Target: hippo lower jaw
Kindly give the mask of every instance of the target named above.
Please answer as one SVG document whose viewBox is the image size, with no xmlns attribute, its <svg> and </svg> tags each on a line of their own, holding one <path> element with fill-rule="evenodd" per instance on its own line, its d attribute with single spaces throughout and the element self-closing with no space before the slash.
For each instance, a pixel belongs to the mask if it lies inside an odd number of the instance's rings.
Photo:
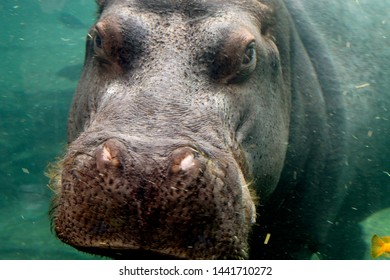
<svg viewBox="0 0 390 280">
<path fill-rule="evenodd" d="M 65 158 L 59 184 L 56 188 L 57 196 L 53 203 L 53 225 L 58 237 L 66 243 L 80 250 L 114 258 L 172 258 L 195 259 L 241 259 L 249 257 L 247 239 L 251 226 L 255 219 L 255 206 L 242 172 L 233 155 L 221 154 L 221 160 L 213 159 L 189 147 L 178 147 L 166 156 L 153 156 L 132 152 L 120 141 L 111 138 L 87 155 L 69 156 Z"/>
</svg>

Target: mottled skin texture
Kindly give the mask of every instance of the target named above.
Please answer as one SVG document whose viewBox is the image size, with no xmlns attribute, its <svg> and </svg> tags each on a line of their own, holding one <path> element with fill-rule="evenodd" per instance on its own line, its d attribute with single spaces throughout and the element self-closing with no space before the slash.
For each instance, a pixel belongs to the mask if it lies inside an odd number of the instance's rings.
<svg viewBox="0 0 390 280">
<path fill-rule="evenodd" d="M 326 240 L 328 228 L 342 198 L 339 178 L 343 156 L 343 116 L 332 66 L 324 53 L 316 59 L 312 48 L 322 47 L 316 38 L 305 38 L 309 46 L 304 45 L 284 4 L 278 1 L 208 1 L 108 0 L 98 2 L 101 12 L 96 23 L 89 31 L 84 69 L 70 110 L 68 128 L 69 149 L 63 161 L 60 177 L 55 188 L 57 196 L 53 203 L 53 225 L 58 238 L 80 250 L 117 258 L 180 258 L 205 259 L 280 258 L 304 258 L 321 249 Z M 262 244 L 267 233 L 271 234 L 269 245 Z"/>
</svg>

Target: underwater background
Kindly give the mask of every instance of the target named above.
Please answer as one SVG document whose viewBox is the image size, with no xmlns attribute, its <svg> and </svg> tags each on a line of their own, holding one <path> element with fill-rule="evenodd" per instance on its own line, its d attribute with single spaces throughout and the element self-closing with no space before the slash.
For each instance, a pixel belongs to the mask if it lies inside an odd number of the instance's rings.
<svg viewBox="0 0 390 280">
<path fill-rule="evenodd" d="M 80 253 L 58 241 L 50 230 L 49 207 L 52 193 L 48 186 L 48 178 L 44 175 L 48 165 L 64 152 L 66 141 L 66 129 L 67 113 L 78 78 L 84 58 L 84 43 L 87 32 L 95 17 L 96 8 L 94 0 L 82 1 L 66 1 L 56 0 L 34 1 L 26 0 L 22 1 L 2 0 L 0 4 L 0 23 L 1 27 L 0 40 L 0 155 L 0 259 L 68 259 L 93 258 L 86 254 Z"/>
<path fill-rule="evenodd" d="M 0 5 L 0 224 L 0 259 L 101 259 L 80 252 L 60 242 L 51 231 L 49 213 L 52 192 L 48 186 L 48 179 L 45 175 L 48 165 L 64 153 L 66 145 L 66 126 L 68 109 L 79 77 L 84 57 L 85 36 L 95 19 L 96 9 L 94 0 L 64 0 L 1 0 Z M 390 236 L 390 2 L 386 0 L 345 0 L 317 1 L 301 0 L 305 7 L 312 16 L 316 29 L 325 39 L 340 69 L 343 91 L 346 101 L 351 132 L 349 136 L 353 152 L 349 162 L 351 182 L 347 187 L 359 195 L 346 202 L 342 210 L 351 218 L 344 221 L 351 229 L 348 235 L 334 236 L 345 243 L 344 259 L 370 259 L 370 242 L 372 235 Z"/>
</svg>

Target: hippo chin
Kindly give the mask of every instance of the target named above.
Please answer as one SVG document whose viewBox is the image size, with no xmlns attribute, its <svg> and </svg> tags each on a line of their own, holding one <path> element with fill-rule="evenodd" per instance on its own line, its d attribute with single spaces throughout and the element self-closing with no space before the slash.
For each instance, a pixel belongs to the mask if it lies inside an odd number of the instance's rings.
<svg viewBox="0 0 390 280">
<path fill-rule="evenodd" d="M 343 153 L 333 153 L 344 149 L 342 138 L 336 132 L 343 131 L 342 103 L 338 96 L 331 63 L 322 56 L 316 61 L 326 66 L 322 71 L 311 60 L 313 52 L 304 45 L 285 5 L 282 1 L 202 0 L 164 1 L 154 0 L 99 0 L 99 18 L 88 32 L 84 68 L 69 115 L 68 138 L 69 146 L 53 186 L 56 192 L 52 212 L 54 230 L 62 241 L 82 251 L 115 258 L 134 258 L 236 259 L 255 258 L 300 258 L 320 249 L 343 196 L 338 181 Z M 268 245 L 263 245 L 265 234 L 272 234 Z"/>
</svg>

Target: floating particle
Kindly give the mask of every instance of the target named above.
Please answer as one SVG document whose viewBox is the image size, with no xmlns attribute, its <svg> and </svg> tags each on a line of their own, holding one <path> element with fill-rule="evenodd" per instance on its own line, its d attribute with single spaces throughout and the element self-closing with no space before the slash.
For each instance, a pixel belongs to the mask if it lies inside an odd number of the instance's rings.
<svg viewBox="0 0 390 280">
<path fill-rule="evenodd" d="M 264 241 L 264 244 L 268 244 L 268 243 L 270 239 L 271 234 L 269 233 L 268 232 Z"/>
<path fill-rule="evenodd" d="M 355 86 L 356 89 L 362 89 L 370 86 L 370 83 L 366 83 L 359 85 Z"/>
</svg>

